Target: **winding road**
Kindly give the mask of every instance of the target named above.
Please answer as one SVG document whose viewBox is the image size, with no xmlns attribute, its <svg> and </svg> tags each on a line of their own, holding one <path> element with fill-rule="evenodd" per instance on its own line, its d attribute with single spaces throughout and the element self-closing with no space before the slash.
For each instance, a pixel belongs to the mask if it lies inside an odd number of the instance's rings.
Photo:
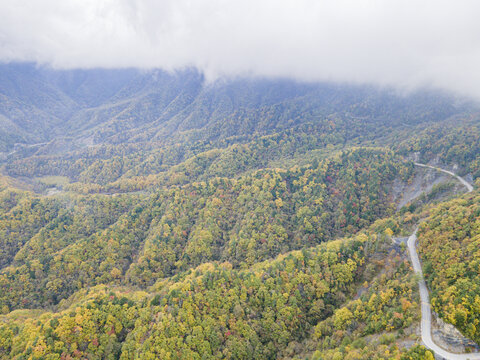
<svg viewBox="0 0 480 360">
<path fill-rule="evenodd" d="M 417 228 L 414 233 L 409 238 L 407 243 L 413 267 L 415 273 L 420 275 L 419 285 L 421 304 L 421 334 L 422 340 L 426 347 L 435 352 L 435 354 L 440 356 L 448 360 L 473 360 L 480 359 L 480 353 L 461 354 L 451 353 L 437 345 L 433 340 L 432 336 L 431 325 L 432 321 L 431 317 L 431 308 L 428 291 L 425 280 L 424 279 L 420 261 L 415 247 Z M 416 166 L 429 168 L 446 173 L 456 178 L 467 188 L 469 192 L 473 191 L 473 187 L 462 178 L 450 171 L 428 165 L 418 163 L 414 163 Z"/>
<path fill-rule="evenodd" d="M 445 173 L 454 177 L 466 187 L 468 191 L 469 192 L 473 191 L 473 186 L 461 177 L 450 171 L 440 168 L 415 162 L 414 165 L 418 166 L 419 167 L 429 168 Z"/>
</svg>

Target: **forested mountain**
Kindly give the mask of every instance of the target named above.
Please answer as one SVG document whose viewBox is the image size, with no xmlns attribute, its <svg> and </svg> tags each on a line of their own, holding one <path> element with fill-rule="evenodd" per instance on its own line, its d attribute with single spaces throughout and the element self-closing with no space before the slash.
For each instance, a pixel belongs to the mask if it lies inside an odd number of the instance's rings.
<svg viewBox="0 0 480 360">
<path fill-rule="evenodd" d="M 420 311 L 417 285 L 401 237 L 411 233 L 420 222 L 419 244 L 435 311 L 472 339 L 478 342 L 478 270 L 475 242 L 478 235 L 478 189 L 467 195 L 447 181 L 431 184 L 431 175 L 415 168 L 412 160 L 433 163 L 457 172 L 473 182 L 480 176 L 480 111 L 475 103 L 437 92 L 419 91 L 405 95 L 387 89 L 327 83 L 301 83 L 289 80 L 236 78 L 207 82 L 202 74 L 192 68 L 172 73 L 156 70 L 55 70 L 28 64 L 2 64 L 0 68 L 0 359 L 247 359 L 431 359 L 433 354 L 420 345 L 418 329 Z M 416 195 L 403 200 L 405 189 Z"/>
<path fill-rule="evenodd" d="M 74 70 L 56 71 L 27 64 L 8 64 L 0 66 L 0 93 L 3 98 L 1 112 L 8 136 L 2 136 L 0 145 L 4 151 L 12 150 L 15 142 L 29 144 L 63 138 L 72 139 L 76 146 L 157 141 L 171 143 L 185 137 L 190 141 L 194 140 L 213 141 L 235 136 L 265 135 L 303 123 L 315 122 L 329 116 L 345 117 L 366 123 L 384 124 L 388 118 L 389 125 L 412 125 L 426 121 L 445 119 L 469 108 L 465 105 L 459 106 L 452 98 L 438 94 L 420 93 L 404 96 L 371 88 L 325 84 L 306 84 L 285 80 L 258 80 L 238 79 L 206 83 L 202 75 L 194 70 L 186 70 L 173 73 L 168 73 L 158 70 L 149 71 L 129 70 Z"/>
<path fill-rule="evenodd" d="M 362 128 L 373 129 L 380 127 L 404 127 L 431 121 L 439 121 L 472 109 L 467 103 L 462 105 L 452 97 L 424 92 L 403 96 L 391 91 L 365 87 L 328 84 L 307 84 L 286 80 L 260 80 L 236 79 L 206 83 L 202 75 L 192 69 L 169 74 L 159 70 L 146 71 L 132 70 L 74 70 L 56 71 L 27 64 L 0 65 L 0 93 L 3 98 L 1 111 L 4 133 L 0 139 L 0 149 L 6 153 L 23 148 L 21 144 L 51 142 L 47 145 L 24 149 L 29 154 L 36 153 L 40 155 L 60 153 L 64 155 L 65 150 L 75 150 L 91 151 L 87 146 L 108 144 L 121 154 L 150 148 L 153 141 L 154 147 L 182 143 L 191 147 L 205 146 L 204 142 L 218 144 L 233 137 L 235 142 L 280 132 L 304 124 L 315 124 L 326 121 L 346 121 L 356 128 L 343 130 L 343 141 L 363 135 Z"/>
<path fill-rule="evenodd" d="M 432 291 L 432 303 L 436 311 L 449 322 L 453 324 L 470 338 L 478 342 L 480 341 L 480 314 L 479 310 L 480 302 L 479 253 L 480 229 L 480 198 L 478 192 L 476 192 L 445 203 L 431 210 L 428 219 L 420 229 L 419 236 L 426 277 Z"/>
<path fill-rule="evenodd" d="M 46 312 L 38 315 L 39 321 L 27 319 L 32 315 L 13 312 L 5 317 L 8 324 L 0 328 L 3 341 L 3 355 L 21 358 L 23 356 L 59 358 L 63 354 L 70 354 L 76 357 L 115 357 L 123 359 L 138 358 L 182 358 L 186 359 L 215 358 L 272 358 L 295 355 L 301 347 L 299 342 L 309 333 L 315 333 L 315 338 L 329 336 L 328 326 L 337 327 L 341 332 L 350 328 L 352 323 L 363 328 L 362 333 L 369 334 L 384 330 L 393 331 L 407 327 L 418 317 L 414 295 L 408 288 L 412 279 L 398 287 L 407 269 L 402 262 L 397 270 L 398 259 L 387 265 L 389 270 L 384 279 L 373 280 L 371 291 L 345 308 L 334 310 L 353 294 L 356 283 L 371 276 L 365 273 L 372 251 L 365 251 L 368 243 L 371 250 L 376 241 L 365 236 L 359 238 L 333 242 L 326 245 L 287 254 L 269 262 L 259 264 L 248 270 L 236 270 L 228 263 L 203 265 L 179 276 L 156 283 L 150 290 L 154 296 L 118 289 L 109 292 L 108 288 L 98 287 L 79 293 L 63 306 L 63 310 L 57 313 Z M 399 357 L 400 352 L 391 339 L 384 338 L 378 348 L 369 348 L 361 341 L 351 347 L 366 358 L 388 352 Z M 372 312 L 381 316 L 377 324 L 371 321 Z M 384 290 L 386 294 L 379 297 L 374 293 L 373 289 Z M 397 317 L 398 311 L 404 314 L 401 318 Z M 414 354 L 415 348 L 408 352 Z"/>
<path fill-rule="evenodd" d="M 2 217 L 2 228 L 6 230 L 2 238 L 3 257 L 0 284 L 3 289 L 9 289 L 0 295 L 0 306 L 9 309 L 54 304 L 82 287 L 103 283 L 128 283 L 142 287 L 151 285 L 154 281 L 208 261 L 227 261 L 238 267 L 250 265 L 289 250 L 314 245 L 337 236 L 354 233 L 378 219 L 392 212 L 389 200 L 389 185 L 396 176 L 407 178 L 411 169 L 385 151 L 359 149 L 311 166 L 286 170 L 263 170 L 236 180 L 221 178 L 158 191 L 151 195 L 109 196 L 71 196 L 56 198 L 31 198 L 11 199 L 14 195 L 7 193 L 3 196 L 9 203 Z"/>
</svg>

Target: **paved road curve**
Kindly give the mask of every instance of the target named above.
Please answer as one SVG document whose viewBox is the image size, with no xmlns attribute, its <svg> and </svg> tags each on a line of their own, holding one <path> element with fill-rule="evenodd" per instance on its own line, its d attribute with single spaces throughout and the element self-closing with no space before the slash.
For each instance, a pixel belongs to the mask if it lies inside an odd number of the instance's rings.
<svg viewBox="0 0 480 360">
<path fill-rule="evenodd" d="M 417 163 L 415 161 L 414 165 L 421 167 L 434 169 L 435 170 L 445 173 L 454 177 L 465 186 L 468 190 L 468 192 L 474 191 L 473 190 L 473 186 L 462 178 L 454 173 L 450 171 L 443 169 L 435 167 L 428 165 Z"/>
<path fill-rule="evenodd" d="M 410 256 L 414 270 L 414 272 L 420 275 L 419 285 L 421 304 L 421 332 L 422 340 L 426 347 L 430 349 L 440 356 L 448 360 L 472 360 L 480 359 L 480 353 L 461 354 L 457 354 L 449 352 L 434 343 L 432 338 L 431 323 L 431 309 L 428 291 L 424 278 L 419 258 L 416 249 L 415 243 L 417 238 L 416 234 L 418 230 L 416 230 L 409 238 L 407 242 Z M 423 164 L 415 163 L 416 166 L 431 168 L 448 174 L 457 178 L 462 184 L 466 186 L 469 193 L 473 190 L 472 186 L 462 178 L 449 171 Z"/>
</svg>

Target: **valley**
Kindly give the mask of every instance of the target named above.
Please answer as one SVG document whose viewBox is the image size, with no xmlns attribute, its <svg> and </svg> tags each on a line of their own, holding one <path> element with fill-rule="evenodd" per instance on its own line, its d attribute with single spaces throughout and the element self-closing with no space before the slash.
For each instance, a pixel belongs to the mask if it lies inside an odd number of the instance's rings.
<svg viewBox="0 0 480 360">
<path fill-rule="evenodd" d="M 477 246 L 479 232 L 480 110 L 474 102 L 424 90 L 408 94 L 367 86 L 240 78 L 208 83 L 198 71 L 55 70 L 20 64 L 0 66 L 0 152 L 0 359 L 226 359 L 431 359 L 434 354 L 454 359 L 476 358 L 477 354 L 448 354 L 431 341 L 428 298 L 441 319 L 478 344 L 480 327 Z M 413 234 L 407 244 L 391 240 L 410 236 L 418 226 L 417 242 Z M 425 281 L 417 284 L 421 261 Z"/>
</svg>

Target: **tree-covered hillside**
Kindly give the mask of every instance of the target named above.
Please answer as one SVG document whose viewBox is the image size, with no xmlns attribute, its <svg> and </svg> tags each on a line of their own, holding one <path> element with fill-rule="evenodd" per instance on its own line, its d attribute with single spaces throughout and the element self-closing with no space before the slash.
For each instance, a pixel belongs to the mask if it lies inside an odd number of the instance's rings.
<svg viewBox="0 0 480 360">
<path fill-rule="evenodd" d="M 174 359 L 274 359 L 280 357 L 300 356 L 304 351 L 301 342 L 311 336 L 324 339 L 318 346 L 323 350 L 326 340 L 333 348 L 338 336 L 342 337 L 354 329 L 354 334 L 373 334 L 387 330 L 389 334 L 378 348 L 368 347 L 363 339 L 342 350 L 356 349 L 358 359 L 366 359 L 389 354 L 397 359 L 402 354 L 425 354 L 425 350 L 414 348 L 408 351 L 395 342 L 395 333 L 410 326 L 418 317 L 416 294 L 410 289 L 412 279 L 407 266 L 398 256 L 392 261 L 384 262 L 388 252 L 376 259 L 377 265 L 371 266 L 372 255 L 387 245 L 381 237 L 363 235 L 356 238 L 340 240 L 290 253 L 243 270 L 233 268 L 231 263 L 209 263 L 157 282 L 146 292 L 99 286 L 79 292 L 69 300 L 62 302 L 58 312 L 14 311 L 0 319 L 6 324 L 1 327 L 0 357 L 7 358 L 58 359 L 67 358 Z M 341 305 L 356 292 L 357 286 L 366 281 L 372 281 L 372 286 L 357 300 Z M 382 268 L 387 272 L 377 279 L 374 274 Z M 336 329 L 336 335 L 328 341 L 330 333 Z M 313 358 L 318 358 L 323 352 L 317 351 Z M 331 353 L 325 352 L 326 358 L 332 358 Z"/>
<path fill-rule="evenodd" d="M 85 70 L 57 71 L 28 64 L 5 64 L 0 66 L 0 95 L 4 100 L 0 102 L 0 160 L 7 163 L 6 173 L 16 176 L 67 175 L 73 180 L 101 184 L 117 180 L 120 176 L 147 175 L 156 173 L 208 150 L 221 149 L 236 144 L 258 144 L 263 136 L 271 136 L 274 141 L 284 138 L 295 147 L 299 146 L 304 149 L 323 149 L 328 145 L 339 146 L 363 144 L 374 141 L 382 144 L 394 134 L 401 137 L 413 127 L 421 127 L 456 116 L 467 118 L 476 108 L 470 104 L 459 105 L 454 98 L 437 93 L 420 92 L 404 96 L 393 91 L 376 89 L 371 87 L 328 84 L 305 84 L 287 80 L 251 79 L 236 79 L 206 83 L 202 75 L 193 70 L 171 73 L 159 71 L 115 70 Z M 291 151 L 282 148 L 281 159 Z M 316 133 L 321 139 L 310 139 Z"/>
<path fill-rule="evenodd" d="M 463 174 L 470 181 L 479 177 L 479 106 L 442 94 L 424 91 L 404 95 L 385 89 L 362 86 L 311 83 L 266 79 L 233 79 L 207 83 L 202 75 L 191 69 L 175 72 L 127 70 L 53 70 L 26 64 L 2 64 L 0 74 L 0 359 L 432 359 L 433 354 L 420 345 L 418 288 L 401 237 L 410 234 L 420 222 L 419 241 L 434 308 L 441 317 L 478 342 L 477 292 L 479 272 L 475 242 L 478 235 L 478 191 L 457 199 L 458 189 L 450 182 L 416 170 L 413 161 L 435 163 Z"/>
<path fill-rule="evenodd" d="M 5 189 L 3 197 L 5 210 L 0 219 L 4 235 L 1 239 L 4 255 L 0 272 L 0 306 L 6 311 L 22 307 L 33 307 L 56 303 L 82 287 L 105 283 L 131 284 L 138 287 L 150 285 L 159 278 L 165 277 L 209 261 L 229 261 L 236 267 L 249 266 L 287 251 L 313 245 L 347 234 L 352 234 L 392 212 L 390 200 L 390 185 L 396 177 L 407 179 L 412 169 L 388 151 L 375 149 L 356 149 L 313 165 L 288 169 L 262 170 L 237 179 L 219 178 L 156 191 L 150 195 L 145 194 L 112 196 L 106 195 L 65 195 L 52 198 L 12 195 Z"/>
<path fill-rule="evenodd" d="M 478 343 L 480 339 L 480 269 L 479 265 L 480 257 L 479 247 L 480 241 L 480 195 L 475 191 L 460 198 L 452 200 L 432 209 L 419 231 L 420 250 L 424 264 L 425 275 L 432 292 L 432 305 L 442 318 L 454 325 L 466 335 Z"/>
</svg>

